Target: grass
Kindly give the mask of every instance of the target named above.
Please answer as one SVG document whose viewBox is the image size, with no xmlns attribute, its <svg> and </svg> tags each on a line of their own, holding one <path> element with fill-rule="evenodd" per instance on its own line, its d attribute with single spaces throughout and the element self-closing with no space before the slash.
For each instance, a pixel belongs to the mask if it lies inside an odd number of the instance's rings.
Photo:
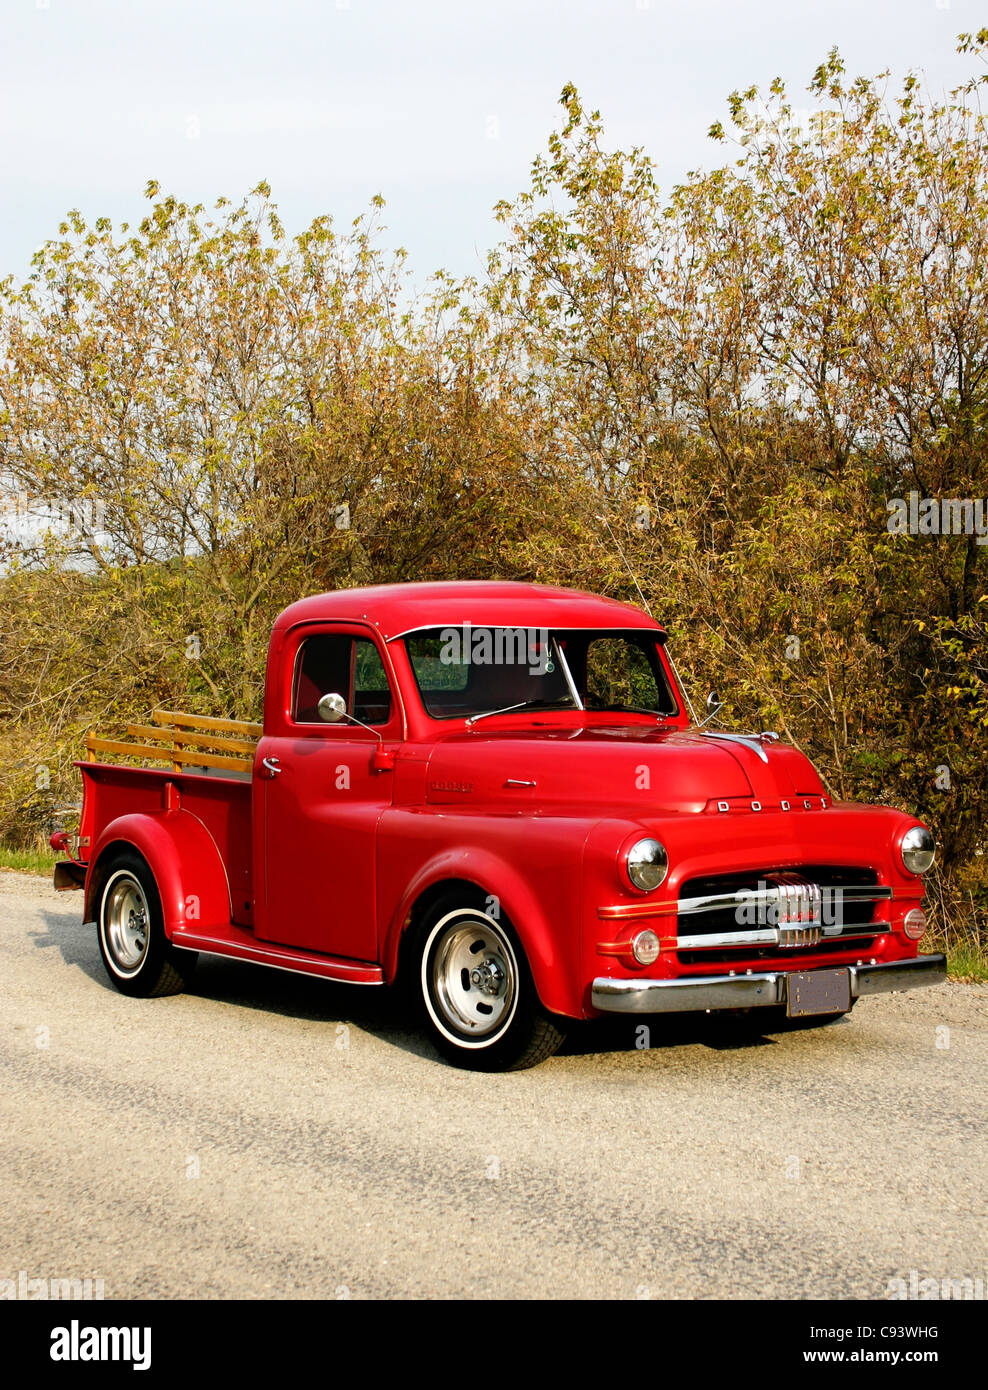
<svg viewBox="0 0 988 1390">
<path fill-rule="evenodd" d="M 44 876 L 50 876 L 56 861 L 53 850 L 37 848 L 33 849 L 14 848 L 0 844 L 0 869 L 12 869 Z"/>
<path fill-rule="evenodd" d="M 951 979 L 967 983 L 979 983 L 988 981 L 988 952 L 969 939 L 947 946 L 948 974 Z"/>
<path fill-rule="evenodd" d="M 951 883 L 945 883 L 937 866 L 927 878 L 925 907 L 930 921 L 930 928 L 920 947 L 925 952 L 943 951 L 947 956 L 949 978 L 963 982 L 988 982 L 988 879 L 984 867 L 984 857 L 979 854 Z"/>
</svg>

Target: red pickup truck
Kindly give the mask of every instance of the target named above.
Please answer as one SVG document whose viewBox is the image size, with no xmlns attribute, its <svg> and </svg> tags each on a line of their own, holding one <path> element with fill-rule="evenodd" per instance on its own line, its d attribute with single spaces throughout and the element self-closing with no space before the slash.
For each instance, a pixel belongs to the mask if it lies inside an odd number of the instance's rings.
<svg viewBox="0 0 988 1390">
<path fill-rule="evenodd" d="M 84 921 L 95 921 L 108 977 L 126 995 L 153 996 L 183 989 L 201 952 L 366 986 L 406 983 L 439 1052 L 462 1066 L 491 1071 L 532 1065 L 556 1051 L 569 1021 L 614 1013 L 765 1009 L 765 1016 L 826 1020 L 848 1012 L 861 995 L 936 983 L 946 977 L 944 956 L 916 954 L 925 928 L 922 875 L 934 860 L 934 837 L 916 818 L 891 808 L 832 802 L 808 758 L 770 733 L 743 735 L 700 727 L 677 676 L 661 625 L 636 607 L 575 591 L 507 582 L 384 585 L 309 597 L 280 614 L 270 639 L 262 727 L 191 717 L 161 750 L 155 728 L 130 730 L 150 741 L 130 752 L 173 763 L 162 769 L 80 761 L 85 793 L 76 855 L 56 867 L 56 886 L 85 888 Z M 127 752 L 130 746 L 96 739 L 89 754 Z"/>
</svg>

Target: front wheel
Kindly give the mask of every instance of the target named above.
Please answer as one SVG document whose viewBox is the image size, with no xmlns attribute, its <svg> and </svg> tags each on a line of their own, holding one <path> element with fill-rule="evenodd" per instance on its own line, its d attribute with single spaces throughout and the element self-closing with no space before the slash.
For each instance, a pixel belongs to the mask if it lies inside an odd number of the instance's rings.
<svg viewBox="0 0 988 1390">
<path fill-rule="evenodd" d="M 438 1050 L 448 1060 L 464 1068 L 486 1071 L 518 1070 L 533 1066 L 555 1054 L 565 1037 L 559 1020 L 545 1013 L 539 1002 L 525 956 L 510 925 L 469 904 L 446 901 L 436 908 L 422 931 L 419 958 L 419 990 L 426 1026 Z"/>
<path fill-rule="evenodd" d="M 149 866 L 136 852 L 123 852 L 115 857 L 106 870 L 99 893 L 97 919 L 100 950 L 110 980 L 121 993 L 136 997 L 156 997 L 182 992 L 189 981 L 197 959 L 197 953 L 172 947 L 165 934 L 160 896 Z"/>
</svg>

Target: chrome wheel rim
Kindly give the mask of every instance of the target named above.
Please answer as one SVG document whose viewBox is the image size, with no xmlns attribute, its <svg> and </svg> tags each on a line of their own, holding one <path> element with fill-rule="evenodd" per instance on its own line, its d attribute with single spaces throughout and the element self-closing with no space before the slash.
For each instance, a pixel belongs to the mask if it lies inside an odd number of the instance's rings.
<svg viewBox="0 0 988 1390">
<path fill-rule="evenodd" d="M 505 1031 L 515 1011 L 518 993 L 518 967 L 515 953 L 508 938 L 493 920 L 480 911 L 468 910 L 449 914 L 433 927 L 423 959 L 423 982 L 429 1011 L 439 1030 L 459 1044 L 485 1046 Z"/>
<path fill-rule="evenodd" d="M 103 903 L 103 933 L 107 951 L 119 973 L 131 975 L 139 970 L 147 955 L 150 939 L 150 915 L 144 891 L 138 881 L 128 873 L 120 872 L 111 878 L 105 891 Z"/>
</svg>

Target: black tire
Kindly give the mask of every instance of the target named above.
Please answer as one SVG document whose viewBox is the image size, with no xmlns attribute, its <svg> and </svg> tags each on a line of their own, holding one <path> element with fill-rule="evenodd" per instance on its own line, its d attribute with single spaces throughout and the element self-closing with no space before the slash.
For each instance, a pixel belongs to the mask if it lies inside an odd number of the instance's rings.
<svg viewBox="0 0 988 1390">
<path fill-rule="evenodd" d="M 496 919 L 485 911 L 482 899 L 474 899 L 467 893 L 455 892 L 436 903 L 418 930 L 410 960 L 418 1013 L 432 1042 L 445 1059 L 468 1070 L 491 1072 L 527 1069 L 553 1056 L 564 1040 L 564 1021 L 542 1009 L 520 941 L 503 913 Z M 481 982 L 470 977 L 475 970 Z"/>
<path fill-rule="evenodd" d="M 160 896 L 152 873 L 146 861 L 135 851 L 123 851 L 113 857 L 102 874 L 97 900 L 97 928 L 100 950 L 107 973 L 115 988 L 131 997 L 159 997 L 183 992 L 191 978 L 197 959 L 197 953 L 172 947 L 165 934 Z"/>
</svg>

